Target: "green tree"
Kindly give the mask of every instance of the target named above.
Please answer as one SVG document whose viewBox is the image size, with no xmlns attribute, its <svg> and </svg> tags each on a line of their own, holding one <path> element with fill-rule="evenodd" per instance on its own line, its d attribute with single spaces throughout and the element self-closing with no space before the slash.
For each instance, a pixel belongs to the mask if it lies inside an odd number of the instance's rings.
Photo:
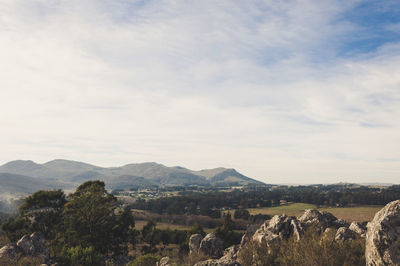
<svg viewBox="0 0 400 266">
<path fill-rule="evenodd" d="M 122 248 L 121 244 L 132 241 L 134 222 L 132 215 L 129 211 L 124 211 L 120 214 L 117 213 L 116 207 L 116 198 L 106 191 L 104 182 L 100 181 L 88 181 L 78 187 L 76 191 L 70 196 L 70 201 L 65 204 L 63 214 L 65 232 L 62 234 L 66 245 L 70 247 L 82 246 L 84 248 L 93 247 L 96 252 L 101 252 L 102 254 L 115 255 L 126 252 L 126 247 Z"/>
</svg>

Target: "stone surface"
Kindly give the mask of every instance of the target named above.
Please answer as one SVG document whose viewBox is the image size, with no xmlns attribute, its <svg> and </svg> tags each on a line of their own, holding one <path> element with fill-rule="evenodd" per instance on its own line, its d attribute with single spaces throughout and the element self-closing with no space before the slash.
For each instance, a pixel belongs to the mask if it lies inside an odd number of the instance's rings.
<svg viewBox="0 0 400 266">
<path fill-rule="evenodd" d="M 349 227 L 349 229 L 356 233 L 362 237 L 365 237 L 367 228 L 366 227 L 366 226 L 359 222 L 352 222 Z"/>
<path fill-rule="evenodd" d="M 45 245 L 44 242 L 44 237 L 39 233 L 35 232 L 30 235 L 25 235 L 18 241 L 16 245 L 21 249 L 25 256 L 26 255 L 42 258 L 41 259 L 46 262 L 49 258 L 49 251 Z"/>
<path fill-rule="evenodd" d="M 49 251 L 44 243 L 44 239 L 42 235 L 38 233 L 34 233 L 30 235 L 25 235 L 15 244 L 9 244 L 0 249 L 0 258 L 10 259 L 14 258 L 19 255 L 26 256 L 30 256 L 40 258 L 43 262 L 47 262 L 49 258 Z"/>
<path fill-rule="evenodd" d="M 355 238 L 355 233 L 351 230 L 346 227 L 340 227 L 337 231 L 335 235 L 335 240 L 338 241 L 343 241 L 354 240 Z"/>
<path fill-rule="evenodd" d="M 211 260 L 202 261 L 195 264 L 193 265 L 196 266 L 241 266 L 241 264 L 240 263 L 236 261 L 232 261 L 221 259 L 217 260 L 213 259 L 209 259 Z"/>
<path fill-rule="evenodd" d="M 190 254 L 199 252 L 200 244 L 203 238 L 202 235 L 198 234 L 192 234 L 189 240 L 189 248 Z"/>
<path fill-rule="evenodd" d="M 366 244 L 366 264 L 375 266 L 382 265 L 400 265 L 400 200 L 399 200 L 388 203 L 385 207 L 375 214 L 374 219 L 367 225 Z"/>
<path fill-rule="evenodd" d="M 223 245 L 221 240 L 212 233 L 209 233 L 202 239 L 200 243 L 199 252 L 205 255 L 210 258 L 215 259 L 216 259 L 220 258 L 223 254 Z"/>
<path fill-rule="evenodd" d="M 11 243 L 11 244 L 6 245 L 0 249 L 0 259 L 12 259 L 16 257 L 21 251 L 15 244 Z"/>
<path fill-rule="evenodd" d="M 298 220 L 302 225 L 307 227 L 312 225 L 320 227 L 323 232 L 326 228 L 331 227 L 335 227 L 339 226 L 334 222 L 338 220 L 335 216 L 330 213 L 324 211 L 322 212 L 317 211 L 319 210 L 311 209 L 307 209 L 299 218 Z"/>
<path fill-rule="evenodd" d="M 242 247 L 250 240 L 251 240 L 254 234 L 257 230 L 259 227 L 259 226 L 255 224 L 256 225 L 249 225 L 246 230 L 245 234 L 243 235 L 241 240 L 240 247 Z"/>
<path fill-rule="evenodd" d="M 170 262 L 168 261 L 170 261 L 169 257 L 165 257 L 161 258 L 159 262 L 158 261 L 157 266 L 171 266 Z"/>
</svg>

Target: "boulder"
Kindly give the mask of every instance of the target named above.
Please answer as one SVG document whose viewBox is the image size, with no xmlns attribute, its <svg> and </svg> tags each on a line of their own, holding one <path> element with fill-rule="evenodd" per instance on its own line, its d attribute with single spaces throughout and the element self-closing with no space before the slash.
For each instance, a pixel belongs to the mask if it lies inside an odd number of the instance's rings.
<svg viewBox="0 0 400 266">
<path fill-rule="evenodd" d="M 221 240 L 212 233 L 209 233 L 202 239 L 200 243 L 199 252 L 202 253 L 208 257 L 213 258 L 211 259 L 216 259 L 220 258 L 223 254 L 223 245 Z"/>
<path fill-rule="evenodd" d="M 339 226 L 334 222 L 338 220 L 335 216 L 330 213 L 324 211 L 320 212 L 318 210 L 312 209 L 308 209 L 299 217 L 298 221 L 304 226 L 307 227 L 313 225 L 313 226 L 317 226 L 322 229 L 322 231 L 329 227 L 335 227 Z"/>
<path fill-rule="evenodd" d="M 12 259 L 18 256 L 30 256 L 40 258 L 43 262 L 47 262 L 49 258 L 49 251 L 45 245 L 43 236 L 39 233 L 34 232 L 30 235 L 24 235 L 16 244 L 12 243 L 7 245 L 0 249 L 0 259 Z"/>
<path fill-rule="evenodd" d="M 0 259 L 4 259 L 6 260 L 13 259 L 22 251 L 13 243 L 6 245 L 0 249 Z"/>
<path fill-rule="evenodd" d="M 400 265 L 400 200 L 399 200 L 388 203 L 385 207 L 375 214 L 374 219 L 367 225 L 366 244 L 366 251 L 365 255 L 366 259 L 366 265 Z"/>
<path fill-rule="evenodd" d="M 210 259 L 208 260 L 199 262 L 193 265 L 196 266 L 241 266 L 241 264 L 239 262 L 235 261 L 229 261 L 222 259 L 217 260 L 215 259 Z"/>
<path fill-rule="evenodd" d="M 162 257 L 158 263 L 157 261 L 157 266 L 171 266 L 169 257 L 164 257 L 163 258 Z"/>
<path fill-rule="evenodd" d="M 39 233 L 35 232 L 30 235 L 25 235 L 18 241 L 16 245 L 21 249 L 25 256 L 26 255 L 27 255 L 41 258 L 44 262 L 48 260 L 49 258 L 49 251 L 45 245 L 44 237 Z"/>
<path fill-rule="evenodd" d="M 240 247 L 242 247 L 250 240 L 251 240 L 254 234 L 257 230 L 259 226 L 255 224 L 247 226 L 246 232 L 244 234 L 241 239 Z"/>
<path fill-rule="evenodd" d="M 356 233 L 362 237 L 365 237 L 366 233 L 366 226 L 359 222 L 352 222 L 349 227 L 349 229 Z"/>
<path fill-rule="evenodd" d="M 303 231 L 302 226 L 295 217 L 289 216 L 283 214 L 281 215 L 275 215 L 271 220 L 267 221 L 262 225 L 259 228 L 253 235 L 252 239 L 260 243 L 264 243 L 268 245 L 275 244 L 280 242 L 280 240 L 286 240 L 294 235 L 299 240 Z"/>
<path fill-rule="evenodd" d="M 192 234 L 189 240 L 189 248 L 190 254 L 199 252 L 200 244 L 203 238 L 202 235 L 198 234 Z"/>
<path fill-rule="evenodd" d="M 346 227 L 340 227 L 337 231 L 335 235 L 335 240 L 338 241 L 344 241 L 353 240 L 355 239 L 355 235 L 354 232 Z"/>
</svg>

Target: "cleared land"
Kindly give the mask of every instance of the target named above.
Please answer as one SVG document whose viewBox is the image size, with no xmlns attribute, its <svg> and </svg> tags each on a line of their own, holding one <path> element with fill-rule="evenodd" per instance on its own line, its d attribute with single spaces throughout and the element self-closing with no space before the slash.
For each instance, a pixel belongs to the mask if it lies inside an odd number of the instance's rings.
<svg viewBox="0 0 400 266">
<path fill-rule="evenodd" d="M 384 206 L 364 205 L 366 206 L 346 207 L 333 207 L 319 208 L 318 211 L 326 211 L 331 213 L 338 218 L 343 219 L 347 221 L 360 221 L 358 222 L 371 221 L 376 213 Z M 274 207 L 252 208 L 247 209 L 252 215 L 259 214 L 266 214 L 271 215 L 282 214 L 284 213 L 290 216 L 298 216 L 302 214 L 305 209 L 312 209 L 317 207 L 313 204 L 297 203 L 291 203 L 282 206 Z"/>
<path fill-rule="evenodd" d="M 156 228 L 164 230 L 168 228 L 171 230 L 188 230 L 192 227 L 189 226 L 173 224 L 157 222 L 156 224 Z M 138 220 L 136 221 L 135 222 L 135 229 L 138 230 L 142 230 L 143 228 L 147 223 L 147 221 L 142 220 Z M 208 228 L 204 228 L 204 231 L 208 233 L 215 231 L 215 227 L 214 229 Z"/>
</svg>

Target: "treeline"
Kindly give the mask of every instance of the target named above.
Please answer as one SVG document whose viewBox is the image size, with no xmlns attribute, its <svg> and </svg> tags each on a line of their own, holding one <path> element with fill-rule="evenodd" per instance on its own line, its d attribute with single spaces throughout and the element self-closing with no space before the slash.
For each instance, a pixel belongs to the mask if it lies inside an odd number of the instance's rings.
<svg viewBox="0 0 400 266">
<path fill-rule="evenodd" d="M 294 187 L 283 186 L 272 188 L 261 187 L 244 190 L 235 190 L 228 192 L 188 193 L 178 196 L 160 198 L 146 201 L 147 200 L 139 199 L 128 208 L 144 210 L 161 214 L 174 214 L 203 215 L 215 218 L 221 217 L 221 210 L 254 208 L 259 207 L 268 207 L 280 205 L 280 201 L 309 203 L 317 205 L 332 206 L 373 205 L 384 205 L 389 202 L 400 198 L 400 186 L 396 185 L 385 188 L 376 188 L 363 186 L 333 185 L 315 185 L 311 186 L 292 186 Z"/>
</svg>

